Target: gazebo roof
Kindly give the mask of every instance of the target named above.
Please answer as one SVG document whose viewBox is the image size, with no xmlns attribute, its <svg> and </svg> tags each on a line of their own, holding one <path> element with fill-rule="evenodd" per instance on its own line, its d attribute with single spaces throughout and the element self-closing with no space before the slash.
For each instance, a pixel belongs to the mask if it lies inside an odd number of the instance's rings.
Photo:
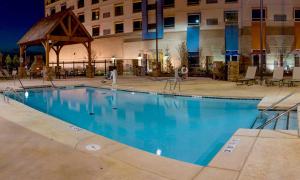
<svg viewBox="0 0 300 180">
<path fill-rule="evenodd" d="M 46 41 L 50 41 L 59 45 L 64 45 L 91 42 L 93 39 L 85 28 L 82 24 L 78 19 L 71 9 L 66 10 L 47 17 L 43 18 L 32 27 L 30 29 L 17 43 L 21 46 L 27 46 L 40 44 Z"/>
</svg>

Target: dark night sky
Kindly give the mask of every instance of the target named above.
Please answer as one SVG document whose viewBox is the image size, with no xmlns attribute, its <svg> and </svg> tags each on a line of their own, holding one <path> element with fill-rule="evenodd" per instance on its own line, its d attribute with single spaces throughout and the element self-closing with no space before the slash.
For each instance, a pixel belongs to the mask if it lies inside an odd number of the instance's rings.
<svg viewBox="0 0 300 180">
<path fill-rule="evenodd" d="M 1 2 L 0 9 L 0 51 L 10 51 L 17 47 L 16 43 L 32 25 L 36 23 L 40 19 L 44 16 L 44 0 L 6 0 Z"/>
</svg>

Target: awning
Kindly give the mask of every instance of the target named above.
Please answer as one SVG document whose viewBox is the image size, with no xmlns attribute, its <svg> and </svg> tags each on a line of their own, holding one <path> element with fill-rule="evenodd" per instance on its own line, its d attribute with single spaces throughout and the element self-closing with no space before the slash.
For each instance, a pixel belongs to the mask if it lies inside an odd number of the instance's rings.
<svg viewBox="0 0 300 180">
<path fill-rule="evenodd" d="M 252 51 L 259 50 L 260 50 L 260 38 L 261 26 L 260 22 L 252 22 Z M 266 47 L 266 24 L 267 23 L 263 22 L 263 32 L 262 36 L 263 44 L 263 48 L 265 51 Z"/>
<path fill-rule="evenodd" d="M 239 29 L 238 25 L 226 25 L 225 30 L 225 45 L 226 51 L 238 51 L 239 49 Z"/>
<path fill-rule="evenodd" d="M 295 22 L 294 29 L 295 27 L 295 50 L 300 50 L 300 22 Z"/>
<path fill-rule="evenodd" d="M 198 26 L 191 26 L 187 28 L 187 46 L 188 52 L 199 52 L 200 48 L 200 27 Z"/>
</svg>

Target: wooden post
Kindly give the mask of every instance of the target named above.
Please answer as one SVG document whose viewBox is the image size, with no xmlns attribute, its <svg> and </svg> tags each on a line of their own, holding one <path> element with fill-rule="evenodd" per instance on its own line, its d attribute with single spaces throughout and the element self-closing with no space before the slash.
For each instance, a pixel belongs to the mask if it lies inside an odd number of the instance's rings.
<svg viewBox="0 0 300 180">
<path fill-rule="evenodd" d="M 49 60 L 50 46 L 48 41 L 48 39 L 45 43 L 44 49 L 45 48 L 46 62 L 45 66 L 48 68 L 49 66 Z"/>
<path fill-rule="evenodd" d="M 21 64 L 20 65 L 18 69 L 18 74 L 19 78 L 22 78 L 26 76 L 25 63 L 24 53 L 26 49 L 26 46 L 21 45 L 19 48 L 20 57 L 20 61 L 23 61 L 19 63 Z"/>
<path fill-rule="evenodd" d="M 44 70 L 44 74 L 43 76 L 45 77 L 42 77 L 46 79 L 44 80 L 52 80 L 52 70 L 50 66 L 49 67 L 50 58 L 49 56 L 51 48 L 49 41 L 50 40 L 46 40 L 46 41 L 42 43 L 45 49 L 46 61 L 46 62 L 45 66 L 43 70 Z"/>
<path fill-rule="evenodd" d="M 92 59 L 91 54 L 92 53 L 91 50 L 91 42 L 88 42 L 88 65 L 91 66 L 92 64 L 91 63 Z"/>
<path fill-rule="evenodd" d="M 86 76 L 90 78 L 93 78 L 94 77 L 94 73 L 92 65 L 92 57 L 91 52 L 92 54 L 91 47 L 91 42 L 86 42 L 88 43 L 84 43 L 84 45 L 87 49 L 88 57 L 88 64 L 86 68 Z"/>
</svg>

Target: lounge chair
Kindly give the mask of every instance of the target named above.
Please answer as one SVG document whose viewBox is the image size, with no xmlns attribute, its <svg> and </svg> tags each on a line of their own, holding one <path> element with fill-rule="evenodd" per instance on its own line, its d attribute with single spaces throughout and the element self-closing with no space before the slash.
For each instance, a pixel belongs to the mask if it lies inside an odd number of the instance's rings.
<svg viewBox="0 0 300 180">
<path fill-rule="evenodd" d="M 8 70 L 4 69 L 2 69 L 2 71 L 5 77 L 9 79 L 13 77 L 9 74 Z"/>
<path fill-rule="evenodd" d="M 283 85 L 283 80 L 284 68 L 282 67 L 276 67 L 274 70 L 272 79 L 268 79 L 266 80 L 266 84 L 267 86 L 271 86 L 275 84 L 273 83 L 278 83 L 279 86 Z"/>
<path fill-rule="evenodd" d="M 287 84 L 290 86 L 295 86 L 295 83 L 300 82 L 300 67 L 294 67 L 293 72 L 293 74 L 292 79 L 287 81 Z"/>
<path fill-rule="evenodd" d="M 255 66 L 249 66 L 247 70 L 245 78 L 237 80 L 237 85 L 241 85 L 245 84 L 248 85 L 252 85 L 256 82 L 255 77 L 257 69 L 257 67 Z"/>
</svg>

